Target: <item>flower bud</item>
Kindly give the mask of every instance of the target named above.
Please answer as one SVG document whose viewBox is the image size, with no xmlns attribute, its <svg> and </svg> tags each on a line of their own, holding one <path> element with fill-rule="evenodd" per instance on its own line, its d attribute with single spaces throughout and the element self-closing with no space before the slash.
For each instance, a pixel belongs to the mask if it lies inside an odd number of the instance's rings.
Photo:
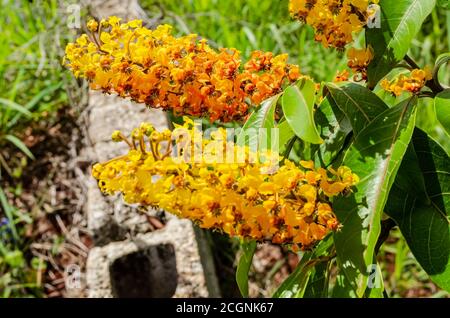
<svg viewBox="0 0 450 318">
<path fill-rule="evenodd" d="M 121 131 L 120 130 L 116 130 L 112 133 L 111 137 L 112 141 L 117 142 L 123 141 L 123 136 Z"/>
<path fill-rule="evenodd" d="M 99 24 L 98 23 L 95 19 L 92 19 L 87 22 L 87 26 L 88 30 L 92 32 L 96 32 L 98 29 Z"/>
</svg>

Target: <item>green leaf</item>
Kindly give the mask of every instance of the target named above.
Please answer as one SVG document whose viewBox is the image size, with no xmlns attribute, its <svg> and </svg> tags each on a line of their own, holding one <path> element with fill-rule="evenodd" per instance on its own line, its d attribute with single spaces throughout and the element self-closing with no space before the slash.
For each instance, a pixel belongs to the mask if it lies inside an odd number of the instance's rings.
<svg viewBox="0 0 450 318">
<path fill-rule="evenodd" d="M 319 243 L 317 247 L 313 251 L 305 252 L 296 268 L 283 282 L 274 293 L 272 297 L 277 298 L 301 298 L 305 293 L 308 281 L 314 267 L 322 262 L 320 257 L 328 255 L 330 249 L 333 245 L 333 239 L 332 235 L 329 235 Z"/>
<path fill-rule="evenodd" d="M 5 138 L 7 140 L 10 142 L 20 150 L 31 159 L 35 159 L 33 154 L 31 152 L 22 141 L 15 136 L 11 135 L 6 135 Z"/>
<path fill-rule="evenodd" d="M 438 6 L 440 6 L 442 8 L 446 9 L 450 9 L 450 1 L 448 0 L 438 0 Z"/>
<path fill-rule="evenodd" d="M 236 280 L 240 291 L 243 297 L 248 297 L 248 274 L 251 266 L 254 253 L 256 249 L 256 241 L 245 241 L 241 243 L 241 249 L 242 253 L 239 260 L 236 272 Z"/>
<path fill-rule="evenodd" d="M 437 94 L 434 100 L 435 107 L 437 119 L 441 124 L 447 133 L 450 134 L 450 89 L 448 89 L 444 91 Z"/>
<path fill-rule="evenodd" d="M 279 144 L 280 148 L 279 153 L 281 154 L 285 152 L 287 144 L 295 135 L 288 122 L 284 120 L 276 125 L 279 130 Z"/>
<path fill-rule="evenodd" d="M 369 270 L 369 279 L 368 286 L 366 290 L 365 295 L 367 298 L 384 298 L 384 282 L 381 269 L 378 263 L 377 263 L 375 255 L 374 256 L 374 257 L 371 268 Z"/>
<path fill-rule="evenodd" d="M 439 55 L 437 59 L 436 60 L 435 65 L 433 71 L 434 75 L 437 75 L 437 74 L 442 66 L 447 63 L 450 59 L 450 53 L 444 53 L 440 55 Z M 436 76 L 432 76 L 434 77 Z"/>
<path fill-rule="evenodd" d="M 343 273 L 339 272 L 337 276 L 336 277 L 335 284 L 332 291 L 332 298 L 357 298 L 357 296 L 354 289 L 347 278 Z"/>
<path fill-rule="evenodd" d="M 402 60 L 408 51 L 411 42 L 418 32 L 426 18 L 431 12 L 436 4 L 436 0 L 381 0 L 379 4 L 381 8 L 381 28 L 368 28 L 366 31 L 367 44 L 372 46 L 374 50 L 374 59 L 370 64 L 368 69 L 369 87 L 375 87 L 376 83 L 394 68 L 398 62 Z"/>
<path fill-rule="evenodd" d="M 352 83 L 348 83 L 339 85 L 332 83 L 327 83 L 326 86 L 329 91 L 329 97 L 349 119 L 355 136 L 356 136 L 376 117 L 387 109 L 388 107 L 378 96 L 368 89 L 360 85 Z"/>
<path fill-rule="evenodd" d="M 310 80 L 305 80 L 300 84 L 300 88 L 297 86 L 289 86 L 284 92 L 282 96 L 282 108 L 286 119 L 292 129 L 299 138 L 307 142 L 315 144 L 320 144 L 322 141 L 316 127 L 314 119 L 315 86 L 315 84 Z"/>
<path fill-rule="evenodd" d="M 373 261 L 368 270 L 368 286 L 365 292 L 365 298 L 384 298 L 384 283 L 380 266 L 377 263 L 375 255 Z M 332 298 L 356 298 L 357 296 L 354 289 L 352 285 L 347 278 L 344 273 L 338 271 L 332 293 Z M 342 264 L 339 264 L 339 267 L 342 268 Z"/>
<path fill-rule="evenodd" d="M 321 262 L 314 267 L 311 271 L 310 275 L 303 297 L 306 298 L 324 298 L 328 297 L 328 286 L 329 262 Z"/>
<path fill-rule="evenodd" d="M 411 251 L 419 263 L 435 283 L 445 290 L 450 291 L 450 228 L 449 224 L 450 208 L 450 158 L 442 148 L 428 137 L 422 130 L 415 129 L 412 142 L 403 160 L 388 201 L 385 212 L 394 219 L 406 240 Z"/>
<path fill-rule="evenodd" d="M 324 143 L 317 145 L 314 153 L 316 164 L 322 166 L 329 166 L 342 150 L 348 136 L 352 130 L 350 122 L 343 112 L 337 106 L 330 94 L 327 94 L 326 98 L 324 99 L 315 113 L 315 120 L 321 137 L 324 141 Z"/>
<path fill-rule="evenodd" d="M 296 268 L 280 286 L 272 296 L 274 298 L 302 298 L 304 294 L 309 278 L 311 271 L 315 264 L 311 259 L 311 255 L 309 253 L 305 253 Z"/>
<path fill-rule="evenodd" d="M 338 197 L 333 204 L 334 209 L 343 226 L 341 231 L 335 232 L 335 240 L 338 263 L 355 291 L 358 297 L 362 297 L 367 286 L 369 274 L 367 269 L 373 262 L 374 250 L 380 231 L 381 216 L 391 187 L 412 134 L 415 123 L 416 108 L 415 104 L 417 99 L 413 97 L 392 108 L 386 110 L 373 120 L 366 128 L 361 131 L 345 154 L 343 164 L 349 167 L 360 177 L 360 181 L 356 186 L 352 195 L 345 197 Z"/>
<path fill-rule="evenodd" d="M 277 103 L 280 96 L 279 94 L 264 101 L 259 108 L 255 109 L 244 124 L 237 138 L 237 145 L 248 145 L 252 149 L 259 149 L 254 147 L 271 148 L 271 140 L 272 132 L 267 133 L 271 129 L 275 127 L 275 121 L 274 117 Z"/>
</svg>

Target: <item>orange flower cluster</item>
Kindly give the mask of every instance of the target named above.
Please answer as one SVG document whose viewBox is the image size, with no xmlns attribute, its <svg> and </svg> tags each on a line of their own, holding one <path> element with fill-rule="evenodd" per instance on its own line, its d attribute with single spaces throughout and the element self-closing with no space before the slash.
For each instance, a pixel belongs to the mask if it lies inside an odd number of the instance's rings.
<svg viewBox="0 0 450 318">
<path fill-rule="evenodd" d="M 142 26 L 142 21 L 134 20 L 127 23 L 121 23 L 118 17 L 111 17 L 99 23 L 93 20 L 88 22 L 89 35 L 85 34 L 66 46 L 65 65 L 78 77 L 83 77 L 89 80 L 92 89 L 102 90 L 106 93 L 115 93 L 122 97 L 128 97 L 139 103 L 144 103 L 148 106 L 172 111 L 177 115 L 208 116 L 211 121 L 218 120 L 224 121 L 239 120 L 248 113 L 250 105 L 258 105 L 264 100 L 280 92 L 283 84 L 295 82 L 300 76 L 299 67 L 287 63 L 287 54 L 275 56 L 269 52 L 255 51 L 244 65 L 241 65 L 240 53 L 235 49 L 223 49 L 216 51 L 209 46 L 206 40 L 199 40 L 195 34 L 177 38 L 171 35 L 171 27 L 163 24 L 152 31 Z"/>
<path fill-rule="evenodd" d="M 204 160 L 179 161 L 179 157 L 171 155 L 171 143 L 183 136 L 184 145 L 191 143 L 197 133 L 191 121 L 186 120 L 185 124 L 173 131 L 156 132 L 148 123 L 133 131 L 131 142 L 117 131 L 113 134 L 113 139 L 126 141 L 131 148 L 128 154 L 94 166 L 92 174 L 98 181 L 101 189 L 106 195 L 121 191 L 126 202 L 162 208 L 180 217 L 191 219 L 201 227 L 219 230 L 230 235 L 262 241 L 270 241 L 276 244 L 288 244 L 295 248 L 307 249 L 326 236 L 329 232 L 338 228 L 339 223 L 332 209 L 330 198 L 351 191 L 351 187 L 358 182 L 358 177 L 347 167 L 340 167 L 336 170 L 330 169 L 331 174 L 323 168 L 315 169 L 313 161 L 301 161 L 302 169 L 287 159 L 278 170 L 271 169 L 275 163 L 248 160 L 252 155 L 248 148 L 234 147 L 235 155 L 240 151 L 245 151 L 247 160 L 227 162 Z M 224 140 L 225 134 L 220 128 L 212 138 L 201 141 L 203 146 L 213 148 L 217 152 L 226 152 Z M 266 151 L 258 153 L 258 158 L 273 157 L 273 153 Z M 178 134 L 180 128 L 186 130 L 185 134 Z M 260 170 L 266 170 L 268 174 L 262 174 Z M 277 166 L 279 158 L 275 153 Z"/>
<path fill-rule="evenodd" d="M 335 47 L 340 49 L 344 48 L 347 44 L 353 41 L 353 33 L 361 31 L 365 25 L 370 14 L 368 10 L 370 2 L 375 3 L 379 1 L 359 0 L 290 0 L 289 7 L 291 15 L 302 22 L 312 26 L 315 31 L 315 37 L 316 41 L 320 42 L 326 47 Z"/>
<path fill-rule="evenodd" d="M 391 93 L 395 96 L 400 96 L 404 92 L 418 93 L 426 84 L 426 82 L 432 79 L 432 71 L 428 68 L 422 69 L 416 69 L 412 70 L 409 76 L 404 74 L 402 74 L 391 81 L 387 79 L 383 79 L 380 84 L 383 89 Z"/>
</svg>

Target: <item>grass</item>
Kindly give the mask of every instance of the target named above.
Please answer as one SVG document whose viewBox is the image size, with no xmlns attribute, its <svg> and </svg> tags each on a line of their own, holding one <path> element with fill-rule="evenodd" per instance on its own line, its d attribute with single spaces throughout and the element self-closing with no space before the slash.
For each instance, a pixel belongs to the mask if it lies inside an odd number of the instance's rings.
<svg viewBox="0 0 450 318">
<path fill-rule="evenodd" d="M 59 33 L 60 19 L 58 12 L 58 1 L 25 1 L 1 0 L 0 23 L 0 140 L 0 297 L 35 296 L 43 296 L 42 287 L 42 274 L 46 266 L 42 259 L 32 257 L 29 250 L 29 242 L 24 238 L 25 227 L 35 222 L 28 212 L 20 209 L 11 204 L 13 198 L 20 195 L 22 171 L 29 161 L 35 159 L 26 142 L 32 136 L 34 127 L 45 127 L 57 120 L 57 111 L 69 103 L 65 88 L 69 78 L 60 65 L 61 57 L 61 43 L 65 37 Z"/>
<path fill-rule="evenodd" d="M 36 1 L 32 3 L 28 1 L 21 1 L 3 0 L 0 15 L 0 21 L 2 21 L 2 36 L 0 42 L 0 75 L 2 79 L 0 83 L 0 145 L 2 150 L 6 146 L 14 147 L 30 159 L 35 159 L 24 142 L 24 128 L 42 120 L 49 121 L 54 119 L 53 115 L 57 109 L 68 103 L 63 84 L 68 78 L 61 70 L 60 64 L 61 56 L 60 50 L 54 44 L 60 42 L 59 35 L 55 31 L 59 22 L 57 1 Z M 15 176 L 14 170 L 18 164 L 17 158 L 12 158 L 4 151 L 0 151 L 0 162 L 3 169 L 9 176 Z"/>
</svg>

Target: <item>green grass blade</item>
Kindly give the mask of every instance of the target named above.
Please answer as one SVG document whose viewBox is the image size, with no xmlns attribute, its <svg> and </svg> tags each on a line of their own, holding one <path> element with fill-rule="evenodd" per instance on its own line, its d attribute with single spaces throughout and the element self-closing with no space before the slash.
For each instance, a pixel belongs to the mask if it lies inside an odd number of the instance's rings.
<svg viewBox="0 0 450 318">
<path fill-rule="evenodd" d="M 0 107 L 2 107 L 2 106 L 7 110 L 11 109 L 16 111 L 28 117 L 32 117 L 32 113 L 23 106 L 13 101 L 7 99 L 1 98 L 0 99 Z"/>
<path fill-rule="evenodd" d="M 12 143 L 15 146 L 31 159 L 35 159 L 34 155 L 31 152 L 21 140 L 15 136 L 9 134 L 5 136 L 5 139 Z"/>
</svg>

